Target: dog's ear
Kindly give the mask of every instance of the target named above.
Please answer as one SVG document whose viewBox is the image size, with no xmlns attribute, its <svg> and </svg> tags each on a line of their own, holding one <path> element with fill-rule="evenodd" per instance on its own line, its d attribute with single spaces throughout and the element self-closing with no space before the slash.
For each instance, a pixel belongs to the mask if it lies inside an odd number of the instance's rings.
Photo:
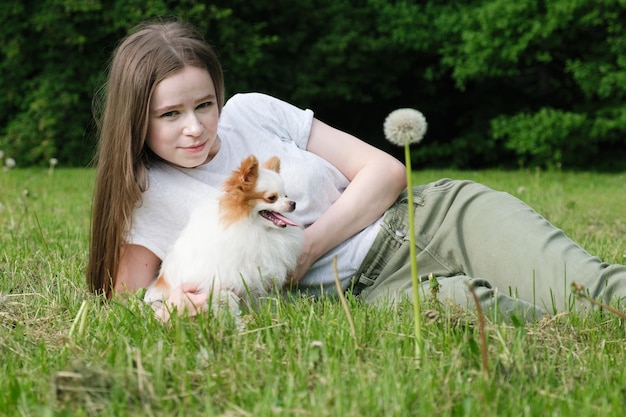
<svg viewBox="0 0 626 417">
<path fill-rule="evenodd" d="M 277 156 L 273 156 L 267 160 L 263 165 L 263 168 L 269 170 L 276 171 L 274 172 L 279 173 L 280 169 L 280 160 Z"/>
<path fill-rule="evenodd" d="M 244 160 L 243 160 L 239 168 L 239 173 L 241 182 L 246 183 L 254 183 L 258 177 L 258 172 L 259 166 L 257 158 L 253 155 L 251 155 Z"/>
</svg>

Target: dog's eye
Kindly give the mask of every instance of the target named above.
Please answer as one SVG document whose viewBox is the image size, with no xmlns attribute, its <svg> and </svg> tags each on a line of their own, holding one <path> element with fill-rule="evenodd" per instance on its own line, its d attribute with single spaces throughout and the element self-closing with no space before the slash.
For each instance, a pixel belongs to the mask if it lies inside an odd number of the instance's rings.
<svg viewBox="0 0 626 417">
<path fill-rule="evenodd" d="M 273 194 L 268 196 L 267 195 L 267 199 L 269 202 L 273 202 L 277 201 L 278 198 L 277 195 Z"/>
</svg>

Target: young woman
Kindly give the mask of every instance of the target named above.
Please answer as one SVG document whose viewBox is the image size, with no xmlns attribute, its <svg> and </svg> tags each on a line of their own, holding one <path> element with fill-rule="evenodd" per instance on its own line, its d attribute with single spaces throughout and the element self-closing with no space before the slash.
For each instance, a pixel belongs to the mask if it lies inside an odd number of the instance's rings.
<svg viewBox="0 0 626 417">
<path fill-rule="evenodd" d="M 87 279 L 91 291 L 111 297 L 115 293 L 147 287 L 155 276 L 162 258 L 184 225 L 196 203 L 219 188 L 223 179 L 250 153 L 262 160 L 276 154 L 281 160 L 281 170 L 289 196 L 298 202 L 297 221 L 304 226 L 305 245 L 292 279 L 298 290 L 316 295 L 332 294 L 335 288 L 332 261 L 336 256 L 342 287 L 368 301 L 411 297 L 405 166 L 387 154 L 314 118 L 314 113 L 262 94 L 236 94 L 224 105 L 224 86 L 220 63 L 210 46 L 190 27 L 180 22 L 154 22 L 141 25 L 120 43 L 113 56 L 100 112 L 98 162 L 93 211 L 91 243 Z M 516 312 L 528 318 L 569 307 L 569 282 L 582 284 L 595 296 L 607 301 L 626 295 L 626 267 L 606 264 L 586 252 L 519 200 L 472 182 L 443 180 L 414 188 L 418 262 L 422 281 L 433 273 L 441 285 L 440 297 L 465 306 L 471 304 L 467 283 L 474 288 L 484 308 L 496 305 L 505 312 Z M 192 313 L 204 310 L 208 296 L 188 284 L 177 289 L 167 302 Z"/>
</svg>

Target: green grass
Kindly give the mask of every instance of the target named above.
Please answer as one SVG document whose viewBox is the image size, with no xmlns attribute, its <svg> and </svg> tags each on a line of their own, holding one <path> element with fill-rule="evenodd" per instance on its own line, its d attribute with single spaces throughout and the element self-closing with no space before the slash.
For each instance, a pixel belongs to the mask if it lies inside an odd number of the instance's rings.
<svg viewBox="0 0 626 417">
<path fill-rule="evenodd" d="M 273 300 L 253 314 L 244 315 L 245 328 L 207 316 L 191 319 L 174 317 L 170 326 L 160 325 L 137 296 L 105 302 L 88 294 L 84 280 L 93 174 L 90 170 L 57 169 L 51 177 L 46 170 L 28 169 L 0 173 L 0 415 L 89 416 L 151 415 L 156 416 L 393 416 L 419 415 L 456 416 L 623 416 L 626 405 L 626 334 L 623 321 L 611 314 L 565 314 L 528 325 L 487 324 L 490 374 L 485 379 L 481 371 L 480 337 L 473 314 L 455 309 L 434 311 L 427 303 L 423 305 L 425 349 L 421 369 L 414 368 L 412 306 L 375 307 L 347 298 L 355 322 L 358 342 L 354 341 L 348 321 L 339 301 L 300 299 L 293 302 Z M 611 262 L 625 262 L 625 215 L 626 176 L 584 173 L 423 171 L 415 174 L 415 184 L 445 177 L 473 179 L 520 197 L 594 253 Z"/>
</svg>

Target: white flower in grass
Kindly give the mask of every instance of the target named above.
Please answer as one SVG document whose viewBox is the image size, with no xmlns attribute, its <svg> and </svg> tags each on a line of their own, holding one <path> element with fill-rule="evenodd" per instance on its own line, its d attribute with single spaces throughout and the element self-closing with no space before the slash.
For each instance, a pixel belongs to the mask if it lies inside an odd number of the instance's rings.
<svg viewBox="0 0 626 417">
<path fill-rule="evenodd" d="M 58 164 L 58 160 L 55 158 L 51 158 L 49 161 L 49 172 L 48 170 L 49 175 L 53 175 L 54 169 L 57 164 Z"/>
<path fill-rule="evenodd" d="M 423 138 L 427 129 L 427 123 L 425 118 L 422 113 L 414 109 L 405 108 L 395 110 L 388 115 L 384 122 L 383 128 L 386 139 L 392 143 L 401 146 L 419 143 Z"/>
<path fill-rule="evenodd" d="M 16 164 L 15 160 L 12 158 L 7 158 L 5 161 L 5 166 L 9 169 L 14 168 Z"/>
<path fill-rule="evenodd" d="M 404 147 L 405 155 L 405 162 L 407 178 L 408 200 L 408 215 L 410 246 L 411 254 L 410 258 L 411 266 L 411 280 L 413 292 L 413 300 L 415 332 L 415 339 L 416 359 L 419 367 L 421 366 L 422 356 L 423 341 L 421 329 L 421 311 L 419 291 L 419 280 L 417 260 L 417 256 L 414 252 L 415 248 L 415 235 L 414 212 L 412 185 L 412 173 L 410 153 L 410 145 L 419 143 L 423 138 L 426 132 L 427 126 L 426 120 L 422 113 L 416 110 L 408 108 L 402 108 L 391 112 L 384 121 L 383 128 L 386 139 L 399 146 Z"/>
</svg>

